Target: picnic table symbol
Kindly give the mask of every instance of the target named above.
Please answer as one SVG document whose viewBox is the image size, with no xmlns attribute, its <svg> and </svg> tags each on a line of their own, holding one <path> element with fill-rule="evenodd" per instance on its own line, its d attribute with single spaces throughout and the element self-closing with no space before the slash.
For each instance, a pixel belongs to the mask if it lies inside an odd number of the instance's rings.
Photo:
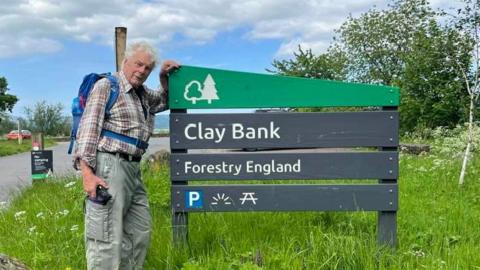
<svg viewBox="0 0 480 270">
<path fill-rule="evenodd" d="M 216 84 L 211 74 L 207 74 L 207 75 L 203 83 L 203 87 L 199 81 L 195 80 L 190 81 L 185 87 L 184 96 L 185 99 L 192 102 L 192 104 L 196 104 L 197 101 L 202 100 L 207 100 L 209 105 L 214 100 L 219 100 L 217 93 Z"/>
</svg>

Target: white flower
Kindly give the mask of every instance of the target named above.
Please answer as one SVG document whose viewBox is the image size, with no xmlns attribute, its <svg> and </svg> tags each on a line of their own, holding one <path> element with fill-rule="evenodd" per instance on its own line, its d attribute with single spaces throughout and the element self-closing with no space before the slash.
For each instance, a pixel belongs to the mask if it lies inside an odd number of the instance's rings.
<svg viewBox="0 0 480 270">
<path fill-rule="evenodd" d="M 34 227 L 30 227 L 27 232 L 30 236 L 32 234 L 35 233 L 36 229 L 36 226 L 32 226 Z"/>
<path fill-rule="evenodd" d="M 423 166 L 419 167 L 417 170 L 420 172 L 427 172 L 428 170 Z"/>
<path fill-rule="evenodd" d="M 44 218 L 44 213 L 43 212 L 39 212 L 36 216 L 38 218 L 40 218 L 44 219 L 45 217 Z"/>
<path fill-rule="evenodd" d="M 72 231 L 76 231 L 80 228 L 79 227 L 78 225 L 74 225 L 69 229 Z"/>
<path fill-rule="evenodd" d="M 414 250 L 416 251 L 412 251 L 412 255 L 416 256 L 417 257 L 425 257 L 425 253 L 421 250 Z"/>
<path fill-rule="evenodd" d="M 76 182 L 77 181 L 72 181 L 64 185 L 65 188 L 70 188 L 74 186 L 75 186 Z"/>
<path fill-rule="evenodd" d="M 64 210 L 59 212 L 60 215 L 67 216 L 69 214 L 69 210 L 65 209 Z"/>
<path fill-rule="evenodd" d="M 14 218 L 17 220 L 23 217 L 26 213 L 26 211 L 18 211 L 20 212 L 16 212 L 14 215 Z"/>
<path fill-rule="evenodd" d="M 8 207 L 7 206 L 7 201 L 0 201 L 0 209 Z"/>
</svg>

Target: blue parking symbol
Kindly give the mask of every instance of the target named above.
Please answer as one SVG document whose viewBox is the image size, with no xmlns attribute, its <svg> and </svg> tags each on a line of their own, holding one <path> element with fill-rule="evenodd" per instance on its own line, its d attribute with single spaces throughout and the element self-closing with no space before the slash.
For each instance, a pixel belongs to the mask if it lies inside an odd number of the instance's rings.
<svg viewBox="0 0 480 270">
<path fill-rule="evenodd" d="M 203 191 L 185 191 L 185 202 L 186 208 L 193 208 L 198 209 L 203 208 Z"/>
</svg>

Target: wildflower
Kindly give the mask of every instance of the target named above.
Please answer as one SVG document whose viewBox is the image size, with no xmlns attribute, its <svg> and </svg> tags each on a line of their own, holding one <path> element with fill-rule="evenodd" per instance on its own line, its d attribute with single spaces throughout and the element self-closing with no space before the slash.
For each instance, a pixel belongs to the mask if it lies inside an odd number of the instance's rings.
<svg viewBox="0 0 480 270">
<path fill-rule="evenodd" d="M 18 211 L 20 212 L 16 212 L 14 215 L 14 218 L 17 220 L 23 217 L 26 213 L 26 211 Z"/>
<path fill-rule="evenodd" d="M 79 227 L 78 225 L 74 225 L 69 229 L 72 231 L 76 231 L 80 228 Z"/>
<path fill-rule="evenodd" d="M 428 170 L 423 166 L 419 167 L 417 170 L 420 172 L 427 172 Z"/>
<path fill-rule="evenodd" d="M 416 256 L 417 257 L 425 257 L 425 252 L 424 252 L 421 250 L 414 250 L 413 252 L 412 250 L 412 255 Z"/>
<path fill-rule="evenodd" d="M 38 218 L 44 219 L 45 217 L 44 218 L 44 213 L 43 212 L 39 212 L 36 216 Z"/>
<path fill-rule="evenodd" d="M 36 230 L 36 226 L 32 226 L 34 227 L 30 227 L 27 232 L 30 236 L 31 235 L 34 234 Z"/>
<path fill-rule="evenodd" d="M 69 214 L 69 210 L 65 209 L 64 210 L 59 212 L 60 215 L 67 216 Z"/>
<path fill-rule="evenodd" d="M 7 204 L 7 201 L 0 201 L 0 209 L 5 208 L 6 208 Z"/>
<path fill-rule="evenodd" d="M 433 160 L 433 162 L 434 166 L 439 167 L 440 167 L 444 164 L 444 160 L 438 159 L 437 159 Z"/>
<path fill-rule="evenodd" d="M 74 186 L 75 186 L 76 182 L 77 181 L 72 181 L 64 185 L 65 188 L 70 188 Z"/>
</svg>

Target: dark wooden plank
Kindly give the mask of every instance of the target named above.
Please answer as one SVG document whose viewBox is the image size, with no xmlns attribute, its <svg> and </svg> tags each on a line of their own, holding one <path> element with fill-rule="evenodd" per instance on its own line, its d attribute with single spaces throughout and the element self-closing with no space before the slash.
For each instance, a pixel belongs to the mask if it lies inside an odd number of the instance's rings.
<svg viewBox="0 0 480 270">
<path fill-rule="evenodd" d="M 261 153 L 219 154 L 180 154 L 172 153 L 171 160 L 171 181 L 198 180 L 236 180 L 295 179 L 376 179 L 380 178 L 389 179 L 394 179 L 398 177 L 398 152 L 338 152 L 334 153 Z"/>
<path fill-rule="evenodd" d="M 398 111 L 386 112 L 375 111 L 371 112 L 312 113 L 265 113 L 243 114 L 179 114 L 171 113 L 170 118 L 170 143 L 172 149 L 205 149 L 210 148 L 214 149 L 231 148 L 298 148 L 321 147 L 341 147 L 398 146 Z"/>
<path fill-rule="evenodd" d="M 180 186 L 172 185 L 172 206 L 174 212 L 215 212 L 252 211 L 368 211 L 393 211 L 397 209 L 397 202 L 398 192 L 397 185 L 381 184 L 373 185 L 232 185 L 210 186 Z"/>
</svg>

